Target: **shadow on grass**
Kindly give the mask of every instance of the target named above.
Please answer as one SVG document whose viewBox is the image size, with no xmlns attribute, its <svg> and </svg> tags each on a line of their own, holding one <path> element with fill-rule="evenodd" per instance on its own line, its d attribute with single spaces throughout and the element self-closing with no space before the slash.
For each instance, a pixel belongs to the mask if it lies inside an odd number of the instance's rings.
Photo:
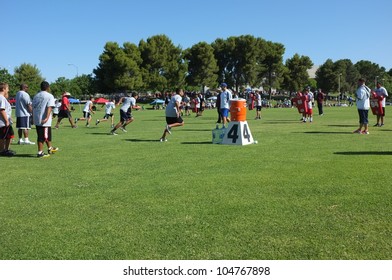
<svg viewBox="0 0 392 280">
<path fill-rule="evenodd" d="M 212 129 L 180 129 L 183 131 L 212 131 Z"/>
<path fill-rule="evenodd" d="M 315 134 L 354 134 L 351 132 L 342 132 L 334 131 L 336 132 L 332 131 L 307 131 L 305 132 L 292 132 L 294 133 L 298 133 Z"/>
<path fill-rule="evenodd" d="M 354 128 L 358 126 L 359 125 L 349 125 L 341 124 L 338 124 L 334 125 L 328 125 L 326 126 L 333 127 L 353 127 Z"/>
<path fill-rule="evenodd" d="M 275 120 L 273 121 L 266 121 L 263 123 L 268 124 L 273 124 L 288 123 L 300 123 L 300 121 L 296 120 Z"/>
<path fill-rule="evenodd" d="M 111 135 L 110 132 L 89 132 L 91 133 L 87 133 L 85 134 L 98 135 Z"/>
<path fill-rule="evenodd" d="M 186 144 L 184 145 L 191 144 L 198 144 L 202 145 L 207 144 L 212 144 L 212 141 L 204 141 L 198 142 L 194 141 L 192 142 L 181 142 L 181 144 Z"/>
<path fill-rule="evenodd" d="M 392 155 L 392 151 L 354 151 L 350 152 L 336 152 L 333 154 L 340 155 Z"/>
<path fill-rule="evenodd" d="M 35 154 L 16 154 L 12 157 L 15 158 L 19 158 L 17 157 L 24 158 L 37 158 L 37 155 Z"/>
<path fill-rule="evenodd" d="M 124 141 L 133 142 L 160 142 L 160 140 L 158 139 L 124 139 Z"/>
</svg>

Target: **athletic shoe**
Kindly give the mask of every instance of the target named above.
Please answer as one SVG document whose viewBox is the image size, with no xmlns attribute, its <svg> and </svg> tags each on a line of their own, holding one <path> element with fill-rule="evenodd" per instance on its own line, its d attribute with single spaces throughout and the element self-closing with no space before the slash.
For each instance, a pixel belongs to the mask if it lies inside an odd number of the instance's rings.
<svg viewBox="0 0 392 280">
<path fill-rule="evenodd" d="M 73 125 L 75 126 L 72 126 L 72 128 L 77 128 L 77 125 Z"/>
<path fill-rule="evenodd" d="M 37 143 L 33 142 L 32 142 L 28 140 L 23 143 L 26 145 L 34 145 Z"/>
<path fill-rule="evenodd" d="M 361 134 L 361 130 L 360 129 L 356 129 L 358 130 L 353 131 L 353 133 Z"/>
<path fill-rule="evenodd" d="M 37 154 L 37 158 L 46 158 L 51 156 L 48 154 L 44 154 L 46 153 L 42 152 Z"/>
<path fill-rule="evenodd" d="M 96 121 L 96 125 L 97 125 L 101 122 L 100 121 L 98 118 Z"/>
<path fill-rule="evenodd" d="M 381 124 L 377 123 L 373 126 L 375 127 L 379 127 L 380 125 Z"/>
<path fill-rule="evenodd" d="M 22 145 L 26 142 L 22 139 L 21 139 L 17 142 L 18 145 Z"/>
<path fill-rule="evenodd" d="M 126 133 L 127 131 L 124 127 L 120 127 L 120 131 L 121 130 Z"/>
<path fill-rule="evenodd" d="M 109 133 L 112 135 L 118 135 L 116 132 L 112 131 Z"/>
<path fill-rule="evenodd" d="M 13 156 L 16 154 L 14 151 L 9 150 L 5 150 L 5 151 L 0 152 L 0 156 L 12 157 Z"/>
<path fill-rule="evenodd" d="M 53 154 L 57 152 L 58 150 L 59 152 L 59 148 L 57 147 L 52 147 L 48 149 L 48 154 Z"/>
<path fill-rule="evenodd" d="M 75 125 L 77 123 L 79 119 L 77 118 L 75 118 L 74 121 Z"/>
<path fill-rule="evenodd" d="M 367 134 L 365 135 L 369 134 L 369 131 L 365 131 L 365 130 L 360 133 L 362 134 Z"/>
<path fill-rule="evenodd" d="M 384 123 L 382 123 L 381 125 L 380 123 L 380 127 L 384 126 Z"/>
<path fill-rule="evenodd" d="M 167 139 L 165 138 L 160 138 L 160 142 L 167 142 Z"/>
<path fill-rule="evenodd" d="M 171 134 L 171 127 L 168 125 L 166 125 L 166 129 L 169 134 Z"/>
</svg>

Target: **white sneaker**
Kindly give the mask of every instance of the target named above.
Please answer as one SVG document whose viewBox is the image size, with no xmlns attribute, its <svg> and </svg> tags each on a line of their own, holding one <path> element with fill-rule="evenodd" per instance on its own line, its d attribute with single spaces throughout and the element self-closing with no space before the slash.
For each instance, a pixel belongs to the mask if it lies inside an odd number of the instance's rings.
<svg viewBox="0 0 392 280">
<path fill-rule="evenodd" d="M 120 130 L 124 131 L 122 132 L 127 132 L 127 130 L 125 128 L 121 127 L 120 126 Z"/>
<path fill-rule="evenodd" d="M 25 143 L 23 144 L 28 145 L 34 145 L 37 143 L 33 142 L 32 142 L 28 140 L 23 142 Z"/>
<path fill-rule="evenodd" d="M 167 139 L 165 138 L 160 138 L 160 142 L 167 142 Z"/>
<path fill-rule="evenodd" d="M 18 145 L 22 145 L 26 143 L 25 142 L 23 139 L 20 139 L 17 143 Z"/>
</svg>

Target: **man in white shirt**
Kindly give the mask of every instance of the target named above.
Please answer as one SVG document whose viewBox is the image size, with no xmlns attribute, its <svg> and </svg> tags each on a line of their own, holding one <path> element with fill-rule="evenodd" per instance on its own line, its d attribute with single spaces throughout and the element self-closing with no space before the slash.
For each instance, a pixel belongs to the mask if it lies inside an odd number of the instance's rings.
<svg viewBox="0 0 392 280">
<path fill-rule="evenodd" d="M 230 105 L 230 101 L 232 98 L 232 94 L 227 88 L 227 84 L 225 83 L 221 83 L 222 92 L 221 94 L 220 105 L 221 115 L 222 113 L 223 128 L 225 128 L 228 121 L 229 122 L 230 121 L 229 117 Z"/>
<path fill-rule="evenodd" d="M 20 90 L 16 94 L 15 112 L 16 116 L 16 126 L 18 129 L 18 133 L 19 139 L 18 144 L 34 145 L 35 143 L 30 141 L 28 137 L 31 126 L 31 121 L 30 123 L 32 111 L 31 100 L 30 96 L 27 92 L 28 88 L 28 84 L 20 84 Z M 21 138 L 23 133 L 24 138 L 25 139 Z"/>
<path fill-rule="evenodd" d="M 11 141 L 14 137 L 14 132 L 12 126 L 12 111 L 11 106 L 7 99 L 9 96 L 9 85 L 6 83 L 0 83 L 0 156 L 4 156 L 11 157 L 15 155 L 15 152 L 9 149 Z"/>
<path fill-rule="evenodd" d="M 358 87 L 356 91 L 356 103 L 358 111 L 359 119 L 359 128 L 352 133 L 366 134 L 369 134 L 368 129 L 368 113 L 370 106 L 370 101 L 369 99 L 371 90 L 365 85 L 365 81 L 362 77 L 358 81 Z"/>
<path fill-rule="evenodd" d="M 377 114 L 377 123 L 373 126 L 380 126 L 378 127 L 384 126 L 385 108 L 385 101 L 387 96 L 388 98 L 388 94 L 387 90 L 383 87 L 380 81 L 377 81 L 375 92 L 377 96 L 382 97 L 383 97 L 382 102 L 382 104 L 383 114 Z"/>
<path fill-rule="evenodd" d="M 32 103 L 34 126 L 35 124 L 37 132 L 38 152 L 37 157 L 40 158 L 47 157 L 52 154 L 58 151 L 58 148 L 52 146 L 52 134 L 51 130 L 52 120 L 52 110 L 55 105 L 55 101 L 53 95 L 49 93 L 50 87 L 49 82 L 43 81 L 40 86 L 41 90 L 39 93 L 34 96 Z M 43 153 L 43 149 L 45 142 L 48 148 L 48 154 Z"/>
</svg>

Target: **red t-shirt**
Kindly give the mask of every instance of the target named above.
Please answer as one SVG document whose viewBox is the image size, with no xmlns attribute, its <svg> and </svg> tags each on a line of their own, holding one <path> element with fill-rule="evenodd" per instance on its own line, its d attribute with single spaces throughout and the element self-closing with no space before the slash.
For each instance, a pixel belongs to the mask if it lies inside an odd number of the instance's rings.
<svg viewBox="0 0 392 280">
<path fill-rule="evenodd" d="M 67 97 L 65 96 L 63 96 L 62 99 L 61 103 L 60 110 L 68 110 L 68 106 L 66 106 L 70 104 L 70 103 Z"/>
</svg>

